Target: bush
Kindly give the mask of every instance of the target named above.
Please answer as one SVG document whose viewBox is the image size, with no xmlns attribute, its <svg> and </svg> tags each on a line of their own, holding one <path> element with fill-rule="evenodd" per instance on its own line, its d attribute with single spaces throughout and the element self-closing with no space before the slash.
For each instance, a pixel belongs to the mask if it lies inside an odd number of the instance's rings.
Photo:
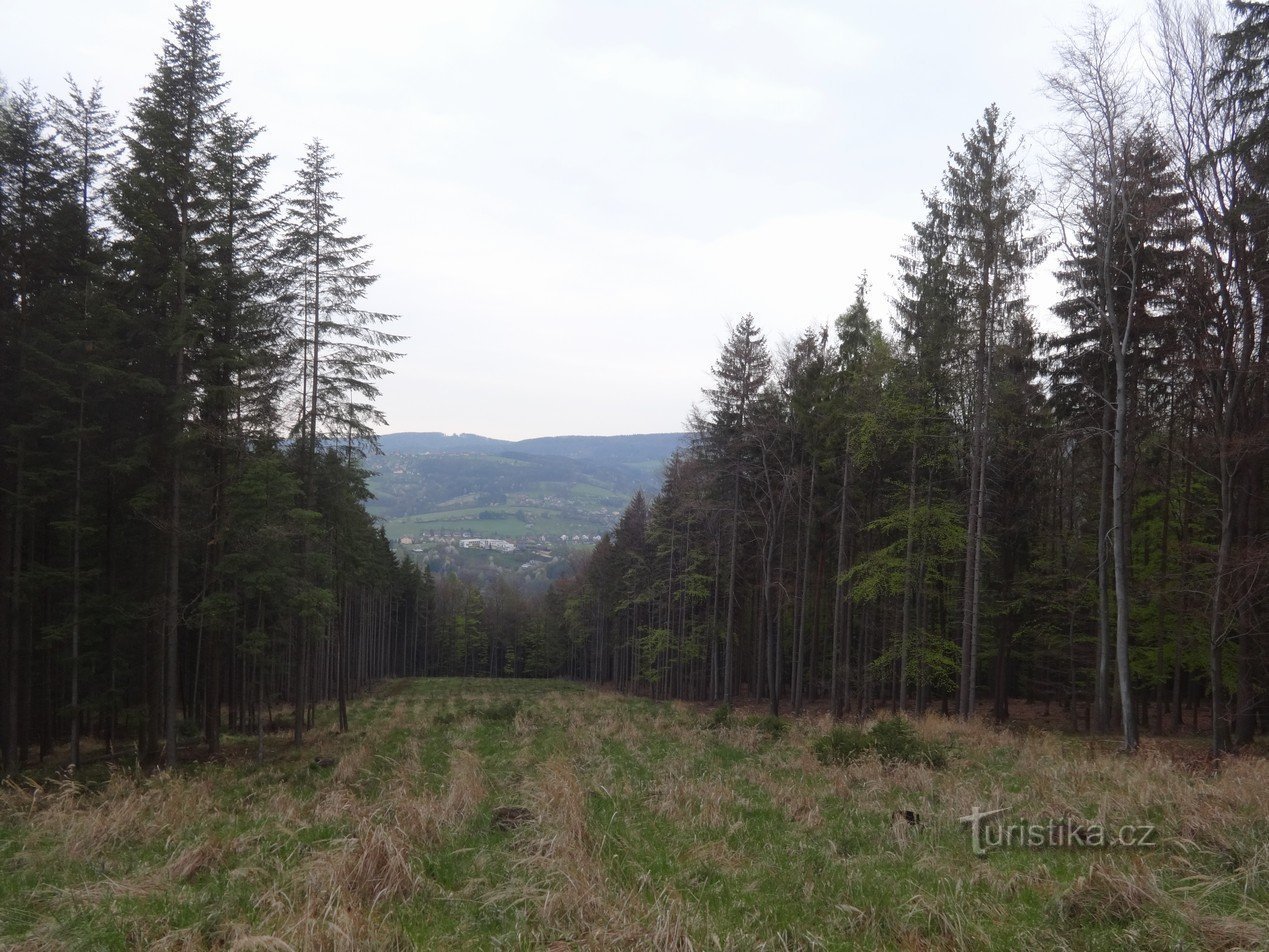
<svg viewBox="0 0 1269 952">
<path fill-rule="evenodd" d="M 877 722 L 871 730 L 869 736 L 878 755 L 887 762 L 906 762 L 940 768 L 946 765 L 946 753 L 940 745 L 921 740 L 907 720 L 897 717 Z"/>
<path fill-rule="evenodd" d="M 940 744 L 921 740 L 909 722 L 901 718 L 891 718 L 877 723 L 866 733 L 856 728 L 836 727 L 814 742 L 813 749 L 818 760 L 825 765 L 848 765 L 871 750 L 883 761 L 891 764 L 904 762 L 940 768 L 946 765 L 947 759 L 946 751 Z"/>
<path fill-rule="evenodd" d="M 732 710 L 729 704 L 725 703 L 714 709 L 708 719 L 707 726 L 712 729 L 717 729 L 725 727 L 730 724 L 732 716 Z"/>
<path fill-rule="evenodd" d="M 489 704 L 482 709 L 473 709 L 473 713 L 480 719 L 486 722 L 509 722 L 513 720 L 520 709 L 521 703 L 519 699 L 509 699 L 500 703 Z"/>
<path fill-rule="evenodd" d="M 781 737 L 789 730 L 788 722 L 777 716 L 768 714 L 755 718 L 750 722 L 756 729 L 774 739 Z"/>
<path fill-rule="evenodd" d="M 183 718 L 178 720 L 177 725 L 177 734 L 179 739 L 184 740 L 192 740 L 201 736 L 202 730 L 202 726 L 197 719 L 191 719 Z"/>
<path fill-rule="evenodd" d="M 813 750 L 820 763 L 826 765 L 847 765 L 860 757 L 871 748 L 870 738 L 863 732 L 855 728 L 837 726 L 833 728 L 825 735 L 813 742 Z"/>
</svg>

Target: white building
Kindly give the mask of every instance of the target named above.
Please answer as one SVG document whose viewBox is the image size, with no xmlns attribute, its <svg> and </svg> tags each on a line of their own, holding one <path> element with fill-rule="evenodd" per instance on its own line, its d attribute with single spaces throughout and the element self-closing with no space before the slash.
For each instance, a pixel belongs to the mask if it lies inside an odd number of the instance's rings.
<svg viewBox="0 0 1269 952">
<path fill-rule="evenodd" d="M 514 543 L 506 540 L 496 539 L 468 538 L 460 541 L 460 547 L 467 549 L 483 549 L 504 552 L 512 552 L 516 549 Z"/>
</svg>

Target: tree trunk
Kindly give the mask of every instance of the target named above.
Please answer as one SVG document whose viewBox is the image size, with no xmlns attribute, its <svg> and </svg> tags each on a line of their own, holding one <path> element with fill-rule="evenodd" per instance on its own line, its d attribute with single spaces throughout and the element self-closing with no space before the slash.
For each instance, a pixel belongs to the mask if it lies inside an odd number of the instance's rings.
<svg viewBox="0 0 1269 952">
<path fill-rule="evenodd" d="M 1116 618 L 1116 662 L 1119 685 L 1124 749 L 1131 751 L 1138 747 L 1138 732 L 1132 689 L 1132 675 L 1129 659 L 1129 635 L 1130 613 L 1128 578 L 1129 565 L 1127 551 L 1124 472 L 1126 464 L 1127 420 L 1127 372 L 1124 346 L 1119 344 L 1115 352 L 1116 388 L 1113 499 L 1113 549 L 1115 572 Z"/>
</svg>

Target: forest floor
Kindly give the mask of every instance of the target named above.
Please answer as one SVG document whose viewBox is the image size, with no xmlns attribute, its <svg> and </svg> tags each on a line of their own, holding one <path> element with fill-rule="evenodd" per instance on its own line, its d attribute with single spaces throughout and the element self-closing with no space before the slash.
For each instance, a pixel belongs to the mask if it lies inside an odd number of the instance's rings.
<svg viewBox="0 0 1269 952">
<path fill-rule="evenodd" d="M 845 766 L 821 764 L 813 746 L 832 726 L 822 715 L 775 721 L 742 712 L 720 717 L 699 706 L 634 699 L 557 682 L 433 680 L 388 682 L 351 706 L 352 732 L 337 734 L 326 709 L 301 752 L 271 736 L 264 763 L 256 764 L 243 737 L 230 758 L 148 776 L 121 769 L 93 779 L 28 781 L 0 789 L 0 948 L 159 949 L 839 949 L 1228 949 L 1269 947 L 1269 760 L 1244 754 L 1214 766 L 1151 748 L 1129 757 L 1082 739 L 1039 730 L 1005 731 L 933 717 L 914 723 L 921 740 L 946 753 L 943 767 L 885 761 L 869 752 Z M 1153 845 L 999 845 L 977 855 L 963 817 L 975 809 L 1005 809 L 993 823 L 1022 823 L 1115 836 L 1128 824 Z"/>
</svg>

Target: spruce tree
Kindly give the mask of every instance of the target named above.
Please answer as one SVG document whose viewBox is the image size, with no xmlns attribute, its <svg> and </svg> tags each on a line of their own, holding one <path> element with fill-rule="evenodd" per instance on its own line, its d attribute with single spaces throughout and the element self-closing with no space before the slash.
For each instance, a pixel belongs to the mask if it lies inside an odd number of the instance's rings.
<svg viewBox="0 0 1269 952">
<path fill-rule="evenodd" d="M 80 762 L 81 704 L 81 659 L 84 589 L 83 548 L 86 475 L 85 471 L 89 401 L 106 376 L 103 363 L 107 304 L 104 272 L 109 259 L 106 234 L 108 174 L 119 156 L 114 114 L 105 108 L 100 83 L 86 93 L 68 76 L 66 97 L 53 100 L 53 122 L 67 155 L 67 179 L 73 185 L 78 203 L 79 248 L 76 263 L 78 318 L 75 331 L 68 342 L 74 385 L 74 425 L 71 577 L 70 662 L 71 765 L 77 768 Z"/>
<path fill-rule="evenodd" d="M 0 419 L 4 437 L 0 442 L 0 628 L 6 641 L 3 764 L 9 774 L 19 769 L 31 740 L 33 663 L 37 649 L 35 633 L 37 594 L 32 587 L 37 573 L 34 540 L 51 507 L 51 494 L 66 476 L 49 435 L 64 430 L 59 412 L 65 405 L 70 374 L 65 362 L 65 340 L 72 332 L 68 294 L 78 248 L 74 199 L 65 173 L 68 159 L 56 140 L 48 109 L 33 87 L 25 84 L 17 93 L 0 99 Z"/>
<path fill-rule="evenodd" d="M 958 296 L 973 354 L 965 400 L 968 453 L 968 506 L 962 611 L 960 713 L 966 719 L 974 713 L 981 620 L 982 570 L 991 444 L 989 415 L 995 353 L 1002 331 L 1024 312 L 1023 283 L 1039 245 L 1039 238 L 1029 232 L 1028 213 L 1034 197 L 1009 140 L 1013 122 L 993 104 L 962 142 L 961 149 L 952 154 L 944 179 Z"/>
<path fill-rule="evenodd" d="M 137 364 L 153 382 L 151 405 L 145 412 L 151 467 L 156 475 L 154 523 L 161 527 L 163 561 L 155 583 L 164 607 L 152 641 L 146 759 L 157 757 L 158 725 L 164 725 L 165 762 L 176 763 L 177 711 L 180 692 L 181 564 L 185 530 L 182 493 L 189 452 L 189 423 L 197 408 L 197 353 L 206 340 L 210 254 L 206 240 L 212 214 L 209 172 L 212 136 L 222 110 L 224 86 L 205 0 L 194 0 L 178 12 L 147 85 L 133 106 L 133 116 L 124 135 L 129 160 L 118 180 L 112 197 L 126 287 L 125 307 L 131 314 L 143 349 Z"/>
<path fill-rule="evenodd" d="M 281 237 L 281 256 L 294 321 L 291 352 L 300 365 L 291 369 L 297 401 L 292 432 L 304 478 L 304 505 L 312 511 L 319 507 L 318 472 L 324 446 L 343 443 L 346 466 L 360 458 L 362 446 L 377 446 L 374 427 L 385 421 L 373 402 L 379 393 L 375 382 L 388 372 L 387 364 L 397 356 L 389 348 L 402 339 L 380 328 L 393 317 L 359 308 L 359 302 L 376 279 L 363 237 L 345 233 L 346 220 L 336 211 L 340 195 L 332 189 L 338 176 L 327 148 L 316 138 L 307 147 L 296 181 L 288 193 Z M 312 635 L 308 628 L 317 615 L 309 612 L 307 621 L 297 629 L 294 678 L 297 710 L 294 743 L 302 743 Z"/>
<path fill-rule="evenodd" d="M 723 630 L 724 648 L 723 701 L 731 703 L 735 673 L 734 655 L 736 614 L 736 586 L 738 567 L 742 475 L 751 447 L 749 430 L 753 405 L 771 370 L 771 360 L 765 341 L 752 315 L 745 315 L 733 328 L 713 369 L 715 385 L 705 391 L 707 403 L 704 409 L 693 412 L 692 426 L 703 449 L 719 466 L 718 472 L 727 485 L 722 491 L 729 500 L 730 517 L 726 622 Z"/>
</svg>

